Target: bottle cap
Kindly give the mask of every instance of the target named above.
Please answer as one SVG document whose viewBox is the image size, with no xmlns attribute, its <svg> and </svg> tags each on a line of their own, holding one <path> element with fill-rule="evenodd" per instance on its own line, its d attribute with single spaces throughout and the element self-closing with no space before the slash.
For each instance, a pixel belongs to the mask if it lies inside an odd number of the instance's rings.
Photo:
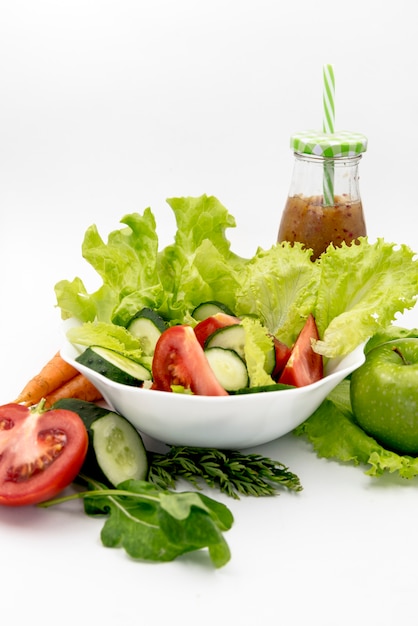
<svg viewBox="0 0 418 626">
<path fill-rule="evenodd" d="M 299 153 L 331 158 L 348 157 L 359 155 L 367 150 L 367 139 L 363 134 L 347 131 L 341 131 L 333 133 L 326 133 L 318 131 L 303 131 L 292 135 L 290 145 L 293 150 Z"/>
</svg>

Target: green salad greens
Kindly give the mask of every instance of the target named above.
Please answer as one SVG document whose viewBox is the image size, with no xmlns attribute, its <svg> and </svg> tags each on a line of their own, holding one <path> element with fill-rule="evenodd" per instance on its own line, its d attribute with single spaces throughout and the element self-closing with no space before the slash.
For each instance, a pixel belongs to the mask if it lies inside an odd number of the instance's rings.
<svg viewBox="0 0 418 626">
<path fill-rule="evenodd" d="M 101 237 L 95 224 L 87 228 L 82 245 L 82 255 L 102 279 L 96 291 L 89 294 L 81 278 L 59 281 L 54 288 L 63 319 L 74 318 L 85 324 L 84 330 L 73 329 L 72 341 L 80 337 L 80 333 L 101 332 L 111 336 L 113 344 L 132 354 L 140 346 L 124 344 L 131 341 L 122 330 L 139 309 L 150 306 L 171 323 L 190 323 L 192 310 L 203 301 L 216 300 L 223 302 L 238 316 L 252 314 L 275 336 L 289 345 L 293 344 L 309 313 L 314 314 L 321 339 L 313 348 L 327 358 L 338 357 L 349 353 L 358 345 L 390 324 L 397 313 L 413 307 L 418 293 L 418 262 L 413 251 L 407 245 L 396 245 L 380 239 L 371 244 L 365 237 L 356 245 L 329 248 L 316 262 L 311 261 L 311 252 L 298 244 L 277 243 L 267 250 L 258 248 L 252 258 L 244 258 L 232 251 L 225 231 L 236 226 L 235 220 L 215 197 L 205 195 L 198 197 L 170 198 L 168 203 L 175 215 L 177 227 L 173 243 L 160 250 L 155 217 L 149 207 L 141 214 L 132 212 L 121 219 L 123 227 L 110 233 L 106 241 Z M 253 324 L 253 339 L 257 334 L 257 327 Z"/>
</svg>

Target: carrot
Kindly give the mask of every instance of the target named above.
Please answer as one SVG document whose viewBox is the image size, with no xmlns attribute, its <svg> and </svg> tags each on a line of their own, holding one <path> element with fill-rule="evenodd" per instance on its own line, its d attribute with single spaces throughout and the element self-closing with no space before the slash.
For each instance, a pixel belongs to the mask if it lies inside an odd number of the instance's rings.
<svg viewBox="0 0 418 626">
<path fill-rule="evenodd" d="M 82 374 L 78 373 L 77 375 L 52 392 L 45 396 L 45 408 L 49 408 L 56 402 L 61 399 L 68 398 L 75 398 L 91 402 L 94 402 L 102 399 L 102 395 L 90 381 Z"/>
<path fill-rule="evenodd" d="M 58 351 L 29 382 L 28 382 L 14 402 L 24 404 L 27 406 L 36 405 L 40 400 L 78 375 L 78 370 L 69 364 L 60 356 Z"/>
</svg>

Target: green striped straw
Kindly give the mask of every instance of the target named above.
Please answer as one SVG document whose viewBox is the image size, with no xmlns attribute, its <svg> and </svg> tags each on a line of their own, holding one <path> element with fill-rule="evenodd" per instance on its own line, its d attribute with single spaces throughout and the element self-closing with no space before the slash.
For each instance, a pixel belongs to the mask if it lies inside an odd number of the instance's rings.
<svg viewBox="0 0 418 626">
<path fill-rule="evenodd" d="M 335 82 L 334 73 L 332 65 L 324 65 L 323 70 L 323 133 L 332 134 L 335 132 Z M 333 162 L 325 162 L 324 166 L 323 185 L 323 200 L 325 206 L 334 205 L 334 169 Z"/>
</svg>

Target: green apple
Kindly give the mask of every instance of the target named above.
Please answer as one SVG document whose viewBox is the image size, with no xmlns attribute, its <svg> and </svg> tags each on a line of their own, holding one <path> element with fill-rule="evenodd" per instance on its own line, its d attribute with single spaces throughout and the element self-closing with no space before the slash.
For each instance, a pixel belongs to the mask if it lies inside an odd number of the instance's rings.
<svg viewBox="0 0 418 626">
<path fill-rule="evenodd" d="M 352 409 L 359 426 L 382 445 L 401 454 L 418 455 L 418 338 L 400 338 L 378 345 L 367 353 L 365 363 L 352 374 L 350 388 Z"/>
</svg>

